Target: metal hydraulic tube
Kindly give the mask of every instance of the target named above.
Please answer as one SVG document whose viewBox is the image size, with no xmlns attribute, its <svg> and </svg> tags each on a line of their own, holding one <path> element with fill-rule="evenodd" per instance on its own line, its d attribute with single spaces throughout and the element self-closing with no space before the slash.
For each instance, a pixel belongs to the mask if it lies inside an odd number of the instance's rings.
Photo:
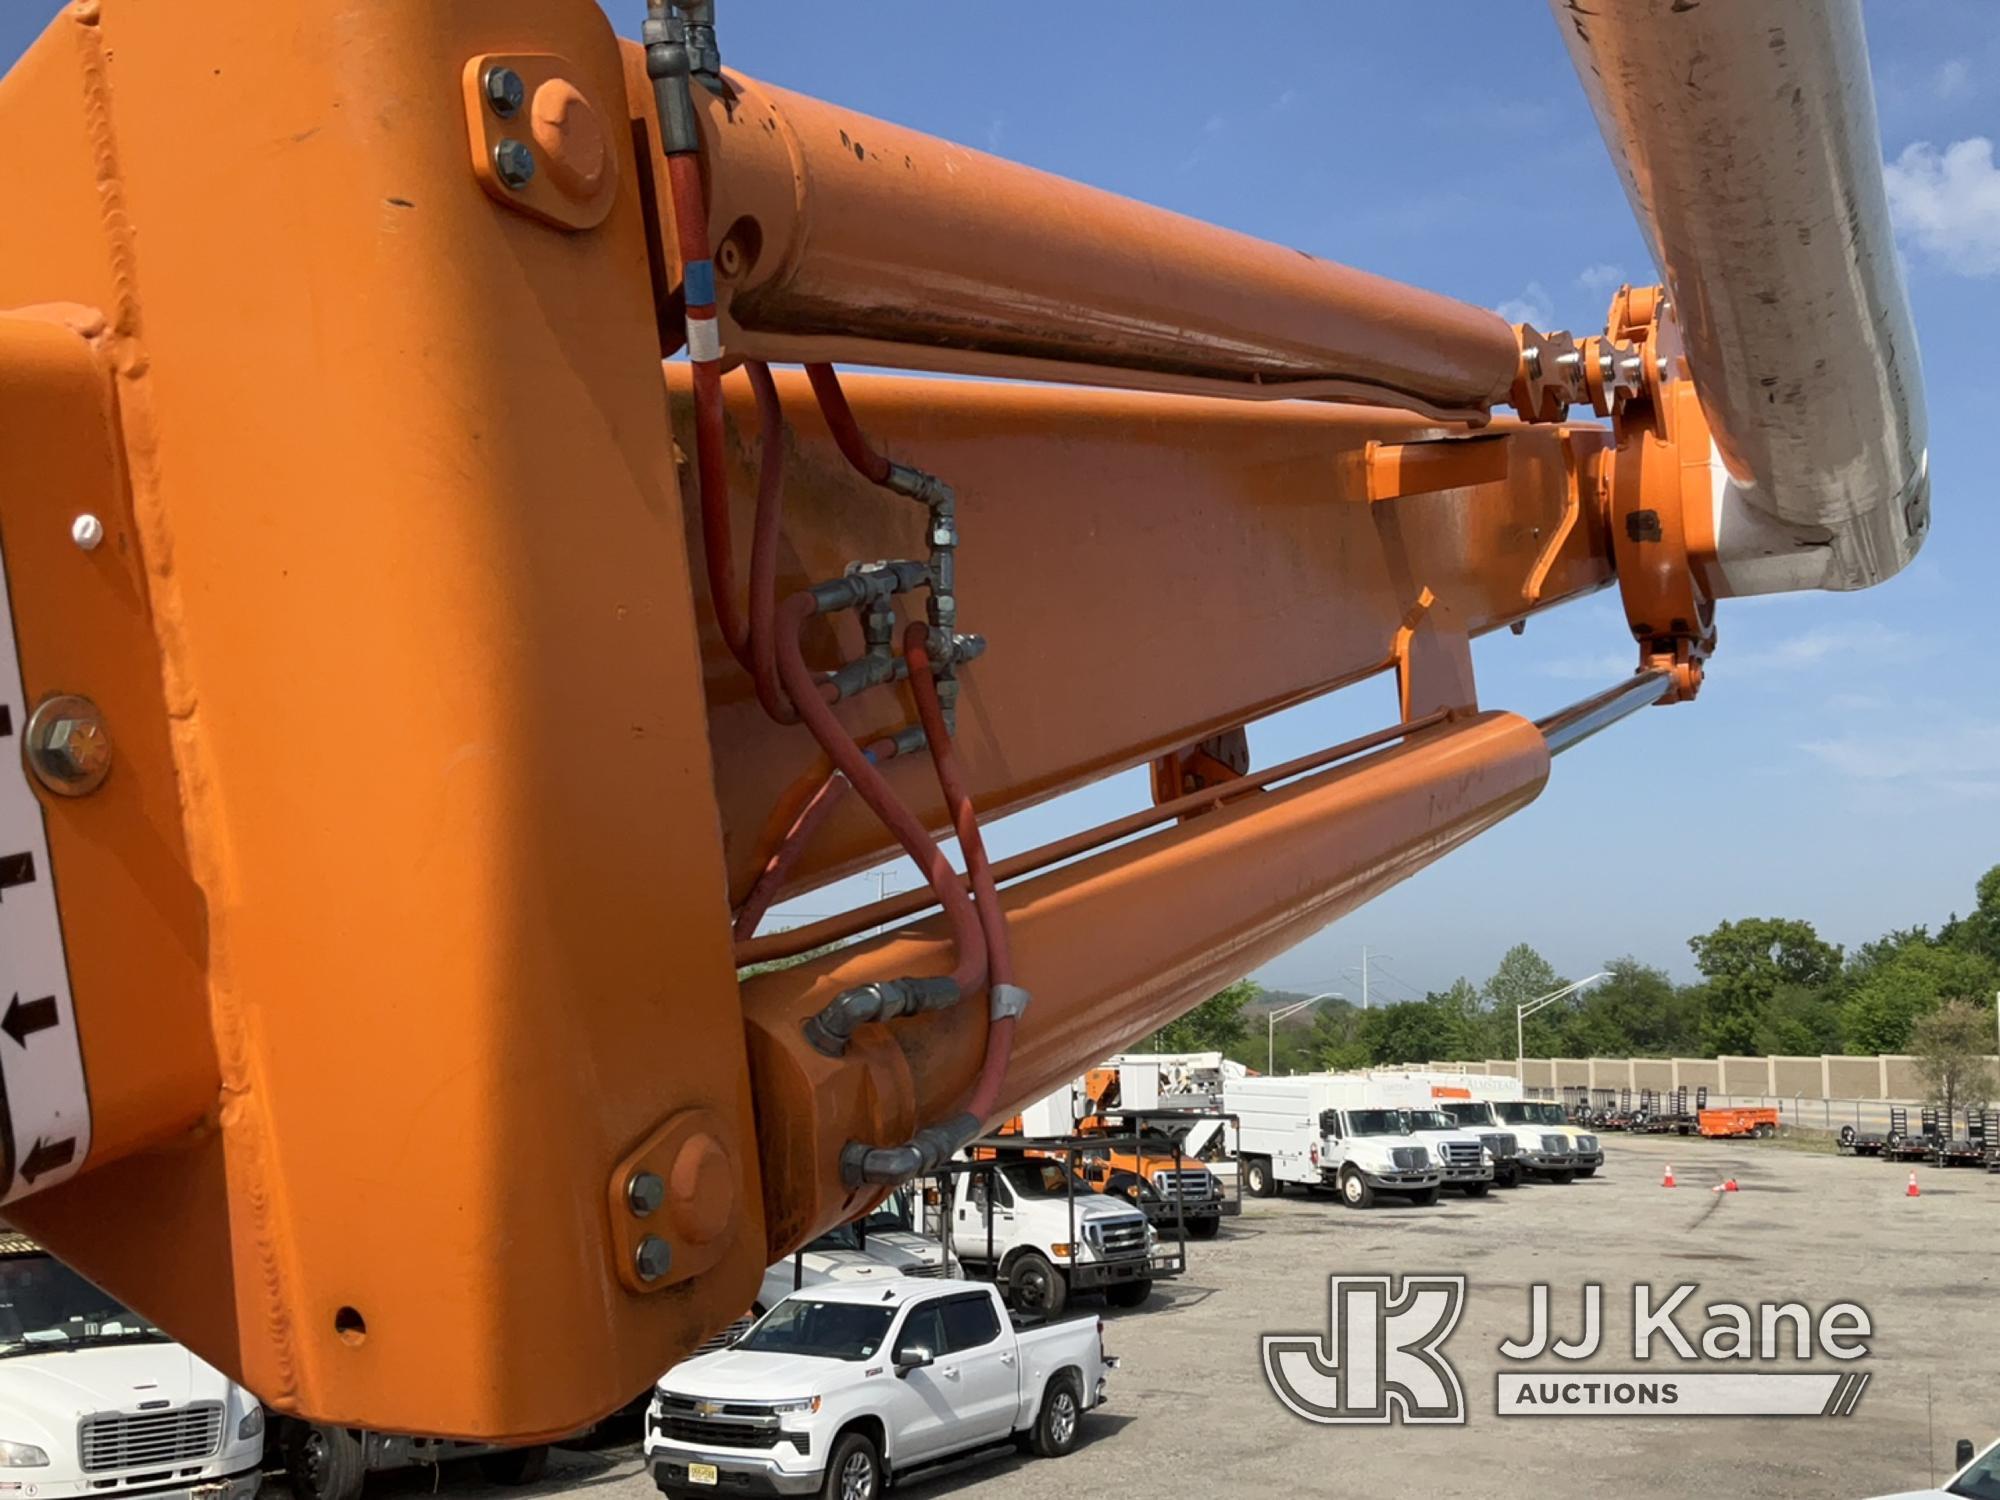
<svg viewBox="0 0 2000 1500">
<path fill-rule="evenodd" d="M 1036 1002 L 1021 1015 L 999 1114 L 1005 1115 L 1095 1058 L 1114 1053 L 1210 992 L 1418 870 L 1532 800 L 1547 779 L 1550 751 L 1538 728 L 1516 715 L 1494 712 L 1454 719 L 1395 747 L 1236 803 L 999 891 L 1020 973 L 1035 976 Z M 877 1190 L 842 1178 L 841 1155 L 852 1142 L 885 1146 L 906 1140 L 917 1125 L 961 1110 L 981 1064 L 987 1020 L 978 1007 L 963 1007 L 860 1028 L 838 1062 L 812 1047 L 804 1023 L 840 991 L 913 972 L 933 972 L 947 961 L 947 929 L 933 919 L 744 983 L 743 995 L 759 1121 L 771 1255 L 780 1255 L 859 1210 Z"/>
<path fill-rule="evenodd" d="M 1854 589 L 1885 580 L 1913 558 L 1928 525 L 1926 426 L 1918 348 L 1894 250 L 1882 176 L 1880 144 L 1858 0 L 1762 0 L 1757 4 L 1690 5 L 1659 0 L 1596 7 L 1554 0 L 1550 3 L 1664 276 L 1715 445 L 1715 561 L 1708 565 L 1710 593 L 1720 596 L 1809 588 Z"/>
<path fill-rule="evenodd" d="M 736 355 L 780 362 L 836 361 L 1241 396 L 1332 398 L 1475 421 L 1506 397 L 1520 358 L 1512 331 L 1492 312 L 1021 166 L 730 72 L 728 98 L 697 92 L 724 346 Z"/>
</svg>

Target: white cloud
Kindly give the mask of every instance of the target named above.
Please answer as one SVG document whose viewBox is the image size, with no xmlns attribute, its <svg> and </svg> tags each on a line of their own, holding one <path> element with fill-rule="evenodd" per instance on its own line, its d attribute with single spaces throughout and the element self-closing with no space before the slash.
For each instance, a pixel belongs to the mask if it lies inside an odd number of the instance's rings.
<svg viewBox="0 0 2000 1500">
<path fill-rule="evenodd" d="M 1973 137 L 1950 144 L 1941 152 L 1928 142 L 1913 143 L 1885 167 L 1885 182 L 1892 219 L 1905 238 L 1958 273 L 1969 276 L 2000 276 L 2000 167 L 1996 167 L 1991 139 Z"/>
<path fill-rule="evenodd" d="M 1494 310 L 1502 319 L 1510 324 L 1526 322 L 1544 330 L 1551 328 L 1555 317 L 1553 304 L 1546 289 L 1537 281 L 1531 281 L 1519 296 L 1499 303 Z"/>
<path fill-rule="evenodd" d="M 1877 785 L 1918 788 L 1981 801 L 2000 798 L 2000 723 L 1948 726 L 1927 725 L 1913 732 L 1854 733 L 1806 742 L 1799 748 L 1840 775 Z"/>
<path fill-rule="evenodd" d="M 1937 99 L 1944 102 L 1951 102 L 1967 96 L 1972 92 L 1972 71 L 1970 62 L 1963 58 L 1952 58 L 1940 65 L 1932 77 L 1932 92 Z"/>
<path fill-rule="evenodd" d="M 1585 290 L 1597 292 L 1607 292 L 1624 284 L 1626 280 L 1623 268 L 1617 264 L 1597 263 L 1587 267 L 1576 276 L 1577 284 Z"/>
<path fill-rule="evenodd" d="M 1818 627 L 1764 644 L 1730 650 L 1726 630 L 1710 668 L 1720 675 L 1741 676 L 1812 668 L 1834 658 L 1846 666 L 1871 665 L 1902 665 L 1928 655 L 1937 648 L 1933 641 L 1869 621 Z"/>
</svg>

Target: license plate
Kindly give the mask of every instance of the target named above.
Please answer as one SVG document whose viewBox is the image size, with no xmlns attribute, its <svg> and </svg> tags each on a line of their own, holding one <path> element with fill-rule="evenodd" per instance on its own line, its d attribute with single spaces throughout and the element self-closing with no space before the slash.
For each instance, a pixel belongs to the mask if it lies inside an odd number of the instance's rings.
<svg viewBox="0 0 2000 1500">
<path fill-rule="evenodd" d="M 690 1484 L 713 1486 L 719 1484 L 719 1476 L 717 1465 L 691 1462 L 688 1466 L 688 1479 Z"/>
</svg>

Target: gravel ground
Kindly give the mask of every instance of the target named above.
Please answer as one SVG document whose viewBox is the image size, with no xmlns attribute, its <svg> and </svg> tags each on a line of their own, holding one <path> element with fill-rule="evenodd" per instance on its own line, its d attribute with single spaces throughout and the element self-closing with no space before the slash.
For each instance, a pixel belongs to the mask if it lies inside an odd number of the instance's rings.
<svg viewBox="0 0 2000 1500">
<path fill-rule="evenodd" d="M 1550 1493 L 1620 1496 L 1863 1497 L 1922 1487 L 1950 1469 L 1953 1439 L 2000 1436 L 2000 1303 L 1994 1300 L 2000 1175 L 1920 1168 L 1921 1199 L 1906 1199 L 1907 1168 L 1756 1143 L 1610 1136 L 1608 1165 L 1597 1179 L 1412 1208 L 1349 1212 L 1330 1197 L 1251 1201 L 1216 1241 L 1191 1246 L 1189 1276 L 1159 1289 L 1147 1309 L 1107 1315 L 1109 1349 L 1122 1358 L 1109 1405 L 1087 1422 L 1084 1446 L 1063 1461 L 1031 1461 L 1006 1453 L 959 1463 L 898 1488 L 908 1498 L 1182 1494 L 1545 1497 Z M 1873 1317 L 1872 1357 L 1852 1367 L 1816 1359 L 1815 1369 L 1869 1369 L 1874 1378 L 1849 1419 L 1498 1418 L 1494 1411 L 1499 1341 L 1526 1332 L 1529 1284 L 1550 1283 L 1558 1337 L 1575 1334 L 1582 1282 L 1604 1286 L 1606 1369 L 1631 1369 L 1631 1286 L 1700 1283 L 1678 1320 L 1697 1337 L 1708 1301 L 1859 1301 Z M 1262 1377 L 1259 1334 L 1325 1329 L 1329 1273 L 1461 1272 L 1472 1280 L 1467 1309 L 1446 1347 L 1468 1394 L 1469 1425 L 1383 1428 L 1314 1426 L 1283 1410 Z M 449 1471 L 439 1487 L 488 1500 L 585 1490 L 601 1500 L 651 1500 L 656 1493 L 631 1442 L 557 1451 L 544 1484 L 507 1493 Z M 413 1496 L 433 1489 L 433 1476 L 407 1473 L 372 1483 L 373 1500 Z M 1733 1172 L 1742 1192 L 1721 1196 L 1708 1187 Z M 1668 1161 L 1681 1185 L 1670 1193 L 1659 1182 Z"/>
</svg>

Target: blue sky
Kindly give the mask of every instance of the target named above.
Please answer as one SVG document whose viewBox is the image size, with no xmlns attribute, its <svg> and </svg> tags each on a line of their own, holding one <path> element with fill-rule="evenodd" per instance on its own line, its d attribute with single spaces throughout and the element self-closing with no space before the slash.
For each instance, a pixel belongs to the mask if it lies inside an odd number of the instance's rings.
<svg viewBox="0 0 2000 1500">
<path fill-rule="evenodd" d="M 1801 916 L 1845 944 L 1968 906 L 1973 879 L 2000 858 L 2000 726 L 1986 616 L 2000 527 L 1976 445 L 2000 409 L 2000 184 L 1986 140 L 2000 135 L 2000 9 L 1980 0 L 1869 0 L 1870 43 L 1929 394 L 1935 528 L 1918 563 L 1889 585 L 1862 595 L 1725 602 L 1719 651 L 1697 704 L 1648 712 L 1561 759 L 1540 801 L 1481 840 L 1267 966 L 1259 977 L 1286 988 L 1350 988 L 1363 943 L 1386 955 L 1376 993 L 1394 998 L 1490 971 L 1507 945 L 1527 940 L 1572 975 L 1626 952 L 1689 974 L 1686 938 L 1728 916 Z M 1583 331 L 1599 327 L 1610 287 L 1652 271 L 1554 26 L 1540 3 L 1341 6 L 1302 0 L 1215 10 L 1115 0 L 1062 8 L 1059 18 L 976 0 L 871 0 L 861 8 L 795 0 L 722 0 L 727 62 L 766 79 L 1042 168 L 1531 319 Z M 1477 647 L 1483 702 L 1534 714 L 1561 705 L 1629 669 L 1633 653 L 1614 596 L 1604 594 Z M 1392 706 L 1387 684 L 1369 684 L 1253 730 L 1253 758 L 1267 763 L 1385 721 Z M 1144 781 L 1131 773 L 1000 824 L 990 840 L 1001 854 L 1145 802 Z M 41 0 L 0 11 L 0 59 L 12 60 L 57 7 Z M 794 903 L 796 913 L 829 911 L 875 890 L 865 878 Z M 622 31 L 637 33 L 637 0 L 610 7 Z M 1658 800 L 1632 796 L 1637 769 Z"/>
</svg>

